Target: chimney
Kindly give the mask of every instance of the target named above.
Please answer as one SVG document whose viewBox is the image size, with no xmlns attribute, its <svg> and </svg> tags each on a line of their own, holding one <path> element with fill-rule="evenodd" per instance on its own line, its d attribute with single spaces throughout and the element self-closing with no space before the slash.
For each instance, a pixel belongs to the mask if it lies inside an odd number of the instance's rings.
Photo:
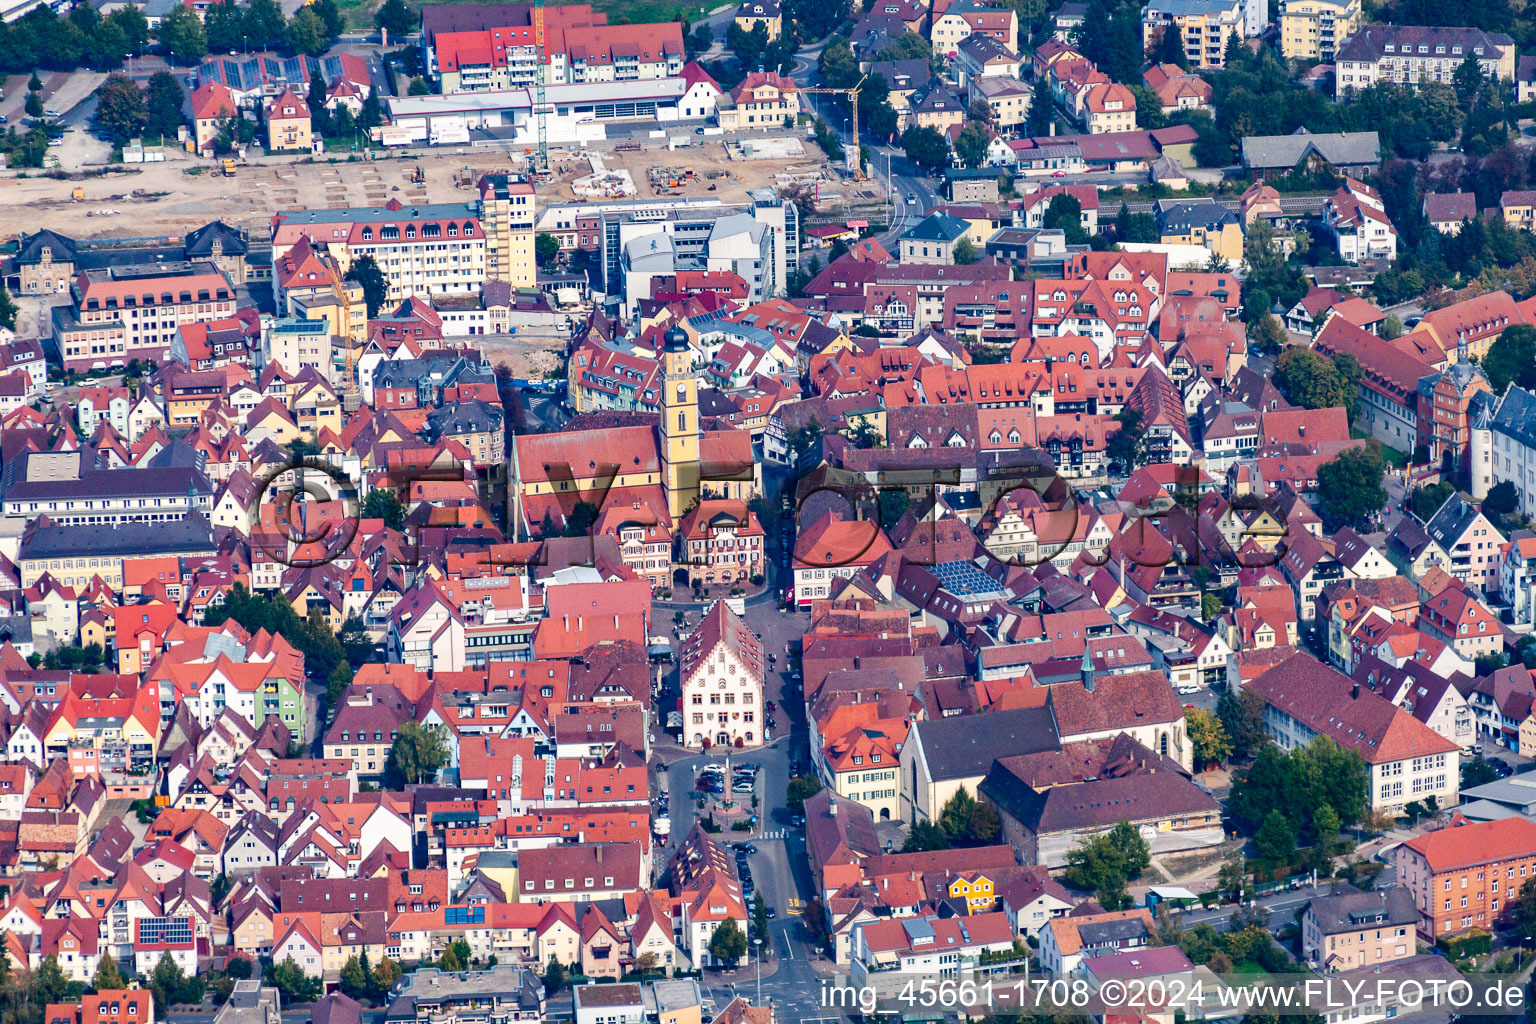
<svg viewBox="0 0 1536 1024">
<path fill-rule="evenodd" d="M 830 798 L 828 802 L 828 807 L 827 812 L 829 817 L 836 817 L 838 809 L 837 803 L 835 798 Z"/>
<path fill-rule="evenodd" d="M 1351 694 L 1352 699 L 1358 699 L 1360 695 L 1360 686 L 1358 682 L 1352 683 Z"/>
<path fill-rule="evenodd" d="M 603 853 L 604 847 L 600 844 L 595 846 L 596 854 L 596 859 L 598 864 L 601 865 L 603 860 Z"/>
</svg>

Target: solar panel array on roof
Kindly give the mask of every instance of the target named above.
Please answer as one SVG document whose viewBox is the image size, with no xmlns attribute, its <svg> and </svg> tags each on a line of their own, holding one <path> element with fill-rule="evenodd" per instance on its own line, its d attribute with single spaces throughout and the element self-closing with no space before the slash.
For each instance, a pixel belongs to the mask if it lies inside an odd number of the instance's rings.
<svg viewBox="0 0 1536 1024">
<path fill-rule="evenodd" d="M 957 560 L 936 564 L 932 570 L 946 591 L 960 597 L 994 593 L 1000 590 L 999 585 L 970 562 Z"/>
</svg>

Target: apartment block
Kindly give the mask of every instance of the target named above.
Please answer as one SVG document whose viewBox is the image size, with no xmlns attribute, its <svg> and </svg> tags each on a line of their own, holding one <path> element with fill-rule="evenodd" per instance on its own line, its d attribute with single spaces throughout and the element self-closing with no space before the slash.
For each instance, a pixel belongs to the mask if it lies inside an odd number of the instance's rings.
<svg viewBox="0 0 1536 1024">
<path fill-rule="evenodd" d="M 1240 0 L 1152 0 L 1143 11 L 1143 48 L 1153 45 L 1167 31 L 1178 31 L 1183 38 L 1185 53 L 1190 66 L 1197 69 L 1223 67 L 1226 48 L 1233 37 L 1242 38 L 1244 30 L 1244 8 Z"/>
<path fill-rule="evenodd" d="M 1358 29 L 1362 21 L 1360 0 L 1286 0 L 1282 6 L 1279 17 L 1281 52 L 1286 59 L 1332 61 L 1341 45 Z"/>
<path fill-rule="evenodd" d="M 1510 82 L 1515 76 L 1516 51 L 1514 41 L 1506 34 L 1485 32 L 1476 28 L 1391 25 L 1365 24 L 1337 49 L 1336 96 L 1340 98 L 1352 91 L 1361 90 L 1378 81 L 1390 81 L 1413 87 L 1429 82 L 1451 83 L 1456 70 L 1470 55 L 1477 60 L 1487 78 Z"/>
<path fill-rule="evenodd" d="M 76 371 L 124 365 L 133 360 L 157 363 L 166 360 L 181 325 L 229 318 L 236 312 L 235 289 L 223 272 L 210 261 L 136 264 L 79 271 L 70 288 L 72 308 L 57 308 L 53 317 L 54 339 L 66 370 Z"/>
<path fill-rule="evenodd" d="M 1490 928 L 1536 872 L 1536 823 L 1519 816 L 1473 824 L 1457 813 L 1447 828 L 1412 838 L 1395 849 L 1397 884 L 1413 894 L 1419 933 L 1429 941 L 1473 927 Z"/>
</svg>

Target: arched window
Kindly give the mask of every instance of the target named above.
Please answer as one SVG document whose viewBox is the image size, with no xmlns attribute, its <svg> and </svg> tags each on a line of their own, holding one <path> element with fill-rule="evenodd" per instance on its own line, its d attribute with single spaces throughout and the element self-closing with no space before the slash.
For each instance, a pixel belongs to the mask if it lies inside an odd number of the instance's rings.
<svg viewBox="0 0 1536 1024">
<path fill-rule="evenodd" d="M 1160 754 L 1165 757 L 1167 757 L 1169 753 L 1168 733 L 1162 733 L 1160 737 Z"/>
<path fill-rule="evenodd" d="M 678 427 L 679 431 L 686 430 L 686 414 L 682 412 L 678 412 Z"/>
</svg>

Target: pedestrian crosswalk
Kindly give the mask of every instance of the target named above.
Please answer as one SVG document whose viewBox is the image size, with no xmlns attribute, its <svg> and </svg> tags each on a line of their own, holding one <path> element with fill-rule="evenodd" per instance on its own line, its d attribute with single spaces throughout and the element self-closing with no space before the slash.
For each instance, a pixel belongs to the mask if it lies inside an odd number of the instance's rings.
<svg viewBox="0 0 1536 1024">
<path fill-rule="evenodd" d="M 781 829 L 762 832 L 758 838 L 763 840 L 772 839 L 781 839 L 786 837 L 786 830 Z"/>
</svg>

